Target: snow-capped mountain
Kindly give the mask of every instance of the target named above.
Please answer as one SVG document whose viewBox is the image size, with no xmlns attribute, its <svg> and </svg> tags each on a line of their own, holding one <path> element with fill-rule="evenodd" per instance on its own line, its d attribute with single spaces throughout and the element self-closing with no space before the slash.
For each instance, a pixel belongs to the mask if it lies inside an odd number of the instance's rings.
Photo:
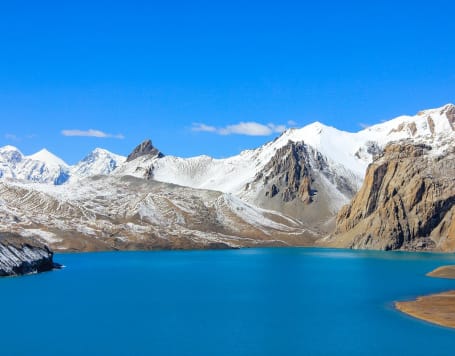
<svg viewBox="0 0 455 356">
<path fill-rule="evenodd" d="M 124 156 L 117 155 L 106 150 L 100 148 L 96 148 L 91 152 L 83 159 L 75 165 L 71 167 L 71 177 L 74 178 L 78 178 L 78 179 L 96 175 L 105 175 L 109 174 L 113 171 L 120 165 L 124 163 L 126 159 Z"/>
<path fill-rule="evenodd" d="M 59 185 L 72 181 L 95 175 L 104 175 L 109 174 L 125 161 L 125 157 L 114 154 L 106 150 L 98 148 L 94 150 L 78 163 L 72 167 L 61 159 L 47 150 L 43 149 L 36 153 L 28 156 L 23 155 L 16 147 L 10 146 L 5 146 L 0 149 L 0 178 L 25 181 L 36 183 L 41 183 Z"/>
<path fill-rule="evenodd" d="M 264 207 L 282 210 L 284 206 L 276 201 L 271 203 L 270 199 L 278 200 L 273 193 L 281 183 L 281 200 L 286 203 L 289 189 L 299 190 L 301 186 L 289 187 L 289 172 L 276 172 L 284 166 L 279 162 L 293 160 L 297 161 L 287 167 L 294 169 L 299 178 L 291 184 L 311 183 L 313 194 L 313 206 L 324 205 L 324 217 L 334 213 L 351 199 L 354 193 L 360 188 L 367 167 L 372 161 L 374 155 L 378 154 L 388 142 L 410 139 L 416 143 L 425 143 L 433 147 L 435 151 L 443 149 L 455 141 L 455 105 L 449 104 L 440 108 L 423 111 L 414 116 L 401 116 L 391 120 L 354 133 L 342 131 L 318 122 L 306 126 L 300 129 L 289 129 L 276 139 L 254 150 L 243 151 L 239 155 L 224 159 L 216 159 L 206 156 L 202 156 L 185 159 L 177 157 L 152 154 L 139 156 L 121 166 L 114 174 L 119 175 L 129 175 L 201 189 L 215 190 L 236 195 L 247 201 Z M 305 153 L 295 159 L 296 149 L 283 149 L 290 143 L 303 143 Z M 289 213 L 302 212 L 304 207 L 289 206 Z M 278 181 L 270 184 L 272 171 Z M 303 169 L 308 173 L 306 178 L 299 172 Z M 270 166 L 272 159 L 276 163 Z"/>
<path fill-rule="evenodd" d="M 64 184 L 69 178 L 69 166 L 62 160 L 45 149 L 42 150 L 32 155 L 28 156 L 23 155 L 18 149 L 12 146 L 0 147 L 0 177 L 5 178 L 28 181 L 38 183 L 50 183 L 56 185 Z"/>
<path fill-rule="evenodd" d="M 91 250 L 95 249 L 162 248 L 204 248 L 218 244 L 225 246 L 254 246 L 258 244 L 308 244 L 333 230 L 334 217 L 341 207 L 351 199 L 361 186 L 367 166 L 372 162 L 374 156 L 380 156 L 388 143 L 403 140 L 413 143 L 422 143 L 439 157 L 454 146 L 455 139 L 455 105 L 447 105 L 441 108 L 422 111 L 414 116 L 402 116 L 354 133 L 341 131 L 317 122 L 299 129 L 289 129 L 274 140 L 256 149 L 244 151 L 237 155 L 223 160 L 202 156 L 186 159 L 164 155 L 148 140 L 137 146 L 127 159 L 98 148 L 74 166 L 70 166 L 46 150 L 25 157 L 17 148 L 10 146 L 0 148 L 0 177 L 7 178 L 0 181 L 0 229 L 12 230 L 25 236 L 32 234 L 60 249 Z M 49 183 L 35 185 L 29 182 Z"/>
<path fill-rule="evenodd" d="M 100 148 L 96 149 L 75 165 L 71 166 L 45 149 L 31 156 L 25 156 L 14 146 L 5 146 L 0 149 L 0 178 L 20 179 L 35 182 L 61 184 L 65 182 L 71 177 L 71 181 L 95 175 L 115 173 L 117 175 L 131 175 L 139 177 L 152 177 L 156 180 L 195 188 L 221 191 L 248 198 L 249 193 L 247 189 L 278 151 L 290 142 L 303 143 L 312 149 L 316 155 L 322 155 L 332 169 L 347 179 L 352 186 L 359 188 L 367 166 L 372 160 L 373 155 L 378 153 L 387 143 L 404 139 L 411 139 L 415 142 L 428 144 L 437 150 L 452 142 L 455 131 L 455 105 L 448 104 L 443 107 L 421 111 L 416 116 L 401 116 L 354 133 L 344 131 L 316 122 L 299 129 L 290 129 L 274 140 L 256 149 L 243 151 L 238 155 L 224 159 L 216 159 L 205 155 L 186 159 L 172 156 L 165 156 L 147 141 L 143 143 L 130 155 L 129 159 Z"/>
<path fill-rule="evenodd" d="M 13 179 L 16 177 L 15 173 L 16 169 L 20 164 L 24 158 L 21 152 L 15 147 L 8 145 L 0 148 L 0 178 L 8 178 Z"/>
</svg>

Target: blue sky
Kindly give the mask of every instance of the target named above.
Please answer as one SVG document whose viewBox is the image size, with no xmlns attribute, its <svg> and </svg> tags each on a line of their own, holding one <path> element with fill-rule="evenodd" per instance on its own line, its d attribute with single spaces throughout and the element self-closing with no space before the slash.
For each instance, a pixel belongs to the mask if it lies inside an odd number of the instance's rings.
<svg viewBox="0 0 455 356">
<path fill-rule="evenodd" d="M 421 109 L 441 106 L 455 100 L 455 6 L 453 1 L 298 1 L 83 1 L 1 1 L 0 9 L 0 145 L 13 144 L 27 154 L 46 147 L 72 164 L 96 147 L 102 147 L 126 155 L 143 139 L 150 138 L 164 153 L 185 156 L 207 154 L 219 157 L 228 156 L 271 140 L 284 127 L 301 126 L 317 120 L 342 129 L 357 131 L 362 124 L 370 124 L 402 114 L 413 114 Z"/>
</svg>

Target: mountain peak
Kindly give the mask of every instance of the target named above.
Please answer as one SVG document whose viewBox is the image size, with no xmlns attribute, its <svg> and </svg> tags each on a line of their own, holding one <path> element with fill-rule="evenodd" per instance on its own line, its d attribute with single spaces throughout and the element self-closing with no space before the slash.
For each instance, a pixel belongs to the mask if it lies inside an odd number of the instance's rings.
<svg viewBox="0 0 455 356">
<path fill-rule="evenodd" d="M 32 155 L 28 156 L 28 158 L 34 160 L 44 162 L 48 164 L 53 164 L 55 165 L 67 167 L 68 166 L 63 160 L 44 148 Z"/>
<path fill-rule="evenodd" d="M 134 160 L 142 156 L 148 155 L 153 156 L 160 158 L 164 156 L 158 149 L 154 147 L 151 140 L 149 139 L 148 139 L 144 141 L 134 149 L 130 155 L 128 156 L 126 161 L 129 162 Z"/>
<path fill-rule="evenodd" d="M 74 181 L 78 179 L 96 175 L 105 175 L 109 174 L 117 168 L 121 164 L 125 161 L 125 157 L 115 154 L 105 149 L 99 148 L 95 148 L 83 159 L 70 169 L 73 174 L 72 180 Z"/>
<path fill-rule="evenodd" d="M 7 145 L 2 147 L 1 146 L 0 151 L 4 152 L 9 151 L 15 151 L 20 152 L 20 150 L 16 147 L 11 145 Z"/>
<path fill-rule="evenodd" d="M 105 154 L 110 152 L 105 149 L 97 147 L 98 148 L 93 149 L 91 153 L 94 154 Z"/>
<path fill-rule="evenodd" d="M 4 162 L 8 162 L 12 164 L 17 164 L 22 161 L 24 157 L 21 151 L 17 148 L 13 146 L 7 145 L 8 146 L 1 147 L 0 150 L 0 161 Z M 0 171 L 0 177 L 3 176 Z"/>
</svg>

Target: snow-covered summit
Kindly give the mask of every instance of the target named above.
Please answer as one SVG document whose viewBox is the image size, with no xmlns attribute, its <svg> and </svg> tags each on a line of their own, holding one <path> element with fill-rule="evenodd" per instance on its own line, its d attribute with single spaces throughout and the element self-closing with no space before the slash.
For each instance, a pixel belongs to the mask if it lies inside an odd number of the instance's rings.
<svg viewBox="0 0 455 356">
<path fill-rule="evenodd" d="M 62 160 L 45 149 L 29 156 L 23 155 L 16 147 L 8 145 L 0 148 L 0 177 L 9 179 L 22 180 L 41 183 L 63 184 L 68 178 L 68 174 L 69 166 Z"/>
<path fill-rule="evenodd" d="M 84 178 L 89 176 L 100 175 L 105 175 L 109 174 L 113 171 L 126 160 L 126 157 L 118 155 L 101 148 L 96 148 L 91 152 L 83 159 L 71 168 L 71 175 L 72 179 Z"/>
<path fill-rule="evenodd" d="M 43 149 L 29 156 L 25 156 L 21 163 L 20 167 L 16 172 L 18 180 L 19 179 L 39 183 L 49 183 L 57 185 L 65 183 L 69 177 L 69 165 L 61 159 L 46 149 Z"/>
<path fill-rule="evenodd" d="M 1 147 L 0 150 L 0 164 L 2 165 L 6 163 L 15 163 L 19 162 L 23 159 L 23 155 L 19 149 L 13 146 L 7 145 L 8 146 Z"/>
<path fill-rule="evenodd" d="M 42 162 L 45 162 L 47 165 L 60 166 L 68 168 L 68 164 L 63 161 L 63 160 L 47 150 L 47 149 L 44 148 L 39 151 L 27 157 L 29 159 Z"/>
</svg>

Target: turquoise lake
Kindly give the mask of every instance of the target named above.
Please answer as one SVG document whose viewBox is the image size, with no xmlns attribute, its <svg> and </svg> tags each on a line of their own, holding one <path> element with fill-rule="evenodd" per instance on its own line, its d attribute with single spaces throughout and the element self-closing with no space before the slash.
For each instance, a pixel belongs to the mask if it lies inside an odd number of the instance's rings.
<svg viewBox="0 0 455 356">
<path fill-rule="evenodd" d="M 216 251 L 124 252 L 77 254 L 57 254 L 54 260 L 67 266 L 62 270 L 24 277 L 0 279 L 1 322 L 0 331 L 0 355 L 306 355 L 453 355 L 455 351 L 455 330 L 436 326 L 414 319 L 394 310 L 392 301 L 409 299 L 419 295 L 455 289 L 455 281 L 425 277 L 426 273 L 442 265 L 455 263 L 455 255 L 393 252 L 374 252 L 296 248 L 268 248 Z"/>
</svg>

